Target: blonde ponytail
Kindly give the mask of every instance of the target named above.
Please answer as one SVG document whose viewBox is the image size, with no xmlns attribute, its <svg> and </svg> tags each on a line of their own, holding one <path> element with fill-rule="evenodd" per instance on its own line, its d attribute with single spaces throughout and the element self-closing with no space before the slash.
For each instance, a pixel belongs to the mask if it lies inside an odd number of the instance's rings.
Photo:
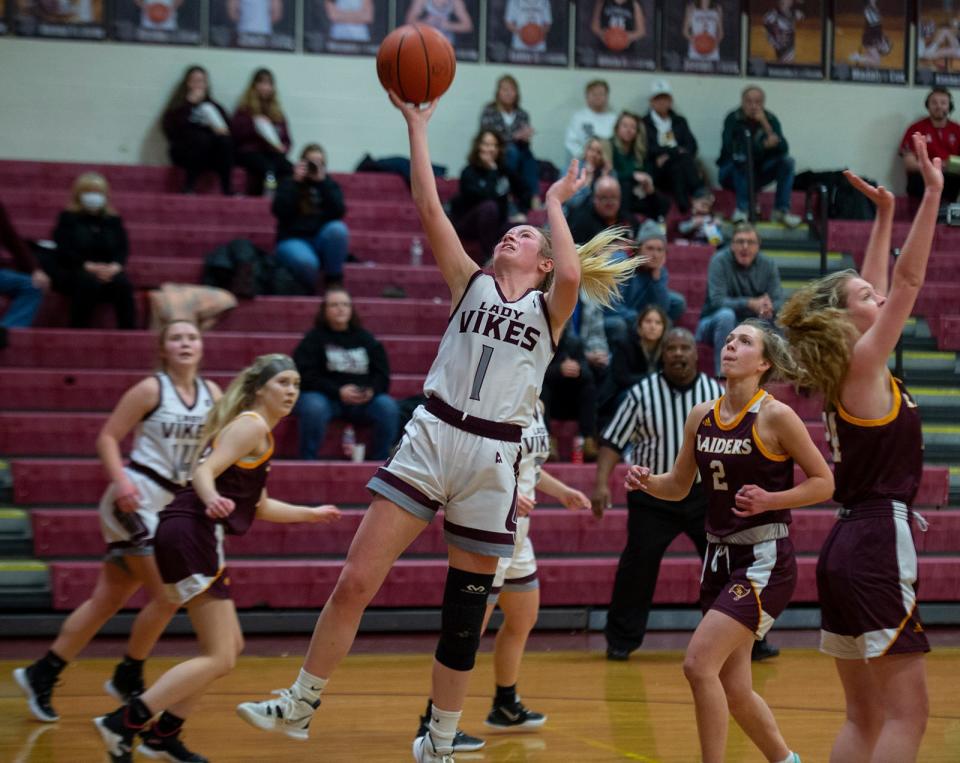
<svg viewBox="0 0 960 763">
<path fill-rule="evenodd" d="M 800 387 L 822 393 L 825 402 L 830 406 L 836 402 L 849 365 L 852 344 L 860 334 L 848 317 L 846 306 L 846 283 L 858 274 L 852 270 L 844 270 L 809 283 L 793 294 L 780 311 L 778 322 L 785 330 L 795 363 L 790 379 Z"/>
</svg>

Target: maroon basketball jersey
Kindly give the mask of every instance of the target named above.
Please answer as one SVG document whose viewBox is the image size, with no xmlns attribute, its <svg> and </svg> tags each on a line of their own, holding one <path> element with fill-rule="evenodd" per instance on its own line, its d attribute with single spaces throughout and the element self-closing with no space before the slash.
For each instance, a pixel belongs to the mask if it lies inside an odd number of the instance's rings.
<svg viewBox="0 0 960 763">
<path fill-rule="evenodd" d="M 920 414 L 916 404 L 900 381 L 890 375 L 893 402 L 890 412 L 881 419 L 860 419 L 847 412 L 838 402 L 835 410 L 825 412 L 826 434 L 830 442 L 835 468 L 835 500 L 847 507 L 878 502 L 900 501 L 909 506 L 917 493 L 922 475 L 923 445 Z"/>
<path fill-rule="evenodd" d="M 736 516 L 731 510 L 735 505 L 735 495 L 743 485 L 754 484 L 769 492 L 779 492 L 793 487 L 793 461 L 789 456 L 772 454 L 759 439 L 755 425 L 762 402 L 768 393 L 760 389 L 746 406 L 732 421 L 722 422 L 719 414 L 722 397 L 715 402 L 714 407 L 702 420 L 696 432 L 695 457 L 708 500 L 706 532 L 722 538 L 756 526 L 777 523 L 789 523 L 792 517 L 789 510 L 770 511 L 744 518 Z"/>
</svg>

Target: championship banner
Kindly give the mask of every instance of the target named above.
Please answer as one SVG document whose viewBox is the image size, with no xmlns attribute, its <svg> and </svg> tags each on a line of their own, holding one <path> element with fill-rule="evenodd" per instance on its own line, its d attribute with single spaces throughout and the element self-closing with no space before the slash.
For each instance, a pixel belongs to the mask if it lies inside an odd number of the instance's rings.
<svg viewBox="0 0 960 763">
<path fill-rule="evenodd" d="M 417 23 L 427 24 L 439 30 L 453 46 L 457 61 L 479 62 L 480 54 L 479 29 L 480 19 L 480 0 L 398 0 L 396 21 L 397 25 Z"/>
<path fill-rule="evenodd" d="M 200 45 L 203 41 L 201 26 L 201 0 L 114 0 L 110 23 L 113 38 L 120 41 L 131 42 L 190 45 Z"/>
<path fill-rule="evenodd" d="M 304 0 L 304 48 L 307 52 L 335 54 L 375 56 L 379 46 L 388 32 L 388 0 Z"/>
<path fill-rule="evenodd" d="M 569 36 L 569 3 L 565 0 L 487 0 L 486 53 L 487 62 L 494 63 L 565 66 L 569 64 L 568 40 Z"/>
<path fill-rule="evenodd" d="M 920 85 L 960 86 L 960 6 L 953 0 L 917 0 L 917 20 L 915 82 Z"/>
<path fill-rule="evenodd" d="M 825 45 L 824 0 L 757 0 L 750 3 L 748 42 L 748 76 L 811 80 L 823 79 L 825 66 L 824 55 Z"/>
<path fill-rule="evenodd" d="M 295 0 L 210 0 L 210 45 L 217 47 L 287 51 L 294 51 Z"/>
<path fill-rule="evenodd" d="M 14 0 L 15 4 L 14 28 L 17 35 L 67 39 L 102 40 L 106 38 L 105 11 L 105 0 Z"/>
<path fill-rule="evenodd" d="M 685 2 L 667 2 L 663 10 L 661 59 L 661 67 L 664 71 L 736 75 L 741 74 L 740 53 L 742 0 L 689 0 Z"/>
<path fill-rule="evenodd" d="M 833 37 L 833 59 L 831 63 L 831 79 L 843 81 L 892 84 L 907 84 L 907 41 L 908 37 L 907 0 L 834 0 Z"/>
<path fill-rule="evenodd" d="M 583 0 L 575 5 L 577 9 L 575 56 L 576 65 L 581 67 L 654 71 L 656 67 L 656 24 L 654 0 Z"/>
</svg>

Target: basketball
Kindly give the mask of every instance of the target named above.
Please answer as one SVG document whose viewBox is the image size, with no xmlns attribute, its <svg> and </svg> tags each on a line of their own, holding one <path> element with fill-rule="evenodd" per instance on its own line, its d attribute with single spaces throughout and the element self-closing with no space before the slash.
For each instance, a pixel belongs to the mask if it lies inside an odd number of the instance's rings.
<svg viewBox="0 0 960 763">
<path fill-rule="evenodd" d="M 698 54 L 703 55 L 711 54 L 716 49 L 716 38 L 708 33 L 704 32 L 697 35 L 693 38 L 694 48 Z"/>
<path fill-rule="evenodd" d="M 162 3 L 151 3 L 146 6 L 147 10 L 147 15 L 151 22 L 159 24 L 168 20 L 170 16 L 170 7 Z"/>
<path fill-rule="evenodd" d="M 543 26 L 533 23 L 528 23 L 519 30 L 519 35 L 524 44 L 530 46 L 534 46 L 540 44 L 544 39 L 544 30 Z"/>
<path fill-rule="evenodd" d="M 447 91 L 455 77 L 456 63 L 454 49 L 450 43 L 440 32 L 430 25 L 417 23 L 398 27 L 387 36 L 380 45 L 377 56 L 377 74 L 381 84 L 387 90 L 393 90 L 404 102 L 418 104 L 429 102 L 437 98 Z"/>
<path fill-rule="evenodd" d="M 619 52 L 627 48 L 629 44 L 627 31 L 620 27 L 609 27 L 604 31 L 603 38 L 603 43 L 610 51 Z"/>
</svg>

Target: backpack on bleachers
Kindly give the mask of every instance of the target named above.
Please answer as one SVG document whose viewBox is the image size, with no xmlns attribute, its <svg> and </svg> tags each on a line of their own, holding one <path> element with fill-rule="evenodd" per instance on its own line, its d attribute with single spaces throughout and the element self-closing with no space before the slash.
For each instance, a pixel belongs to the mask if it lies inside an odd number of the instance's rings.
<svg viewBox="0 0 960 763">
<path fill-rule="evenodd" d="M 796 175 L 794 183 L 794 190 L 803 191 L 822 185 L 827 187 L 828 215 L 829 219 L 862 220 L 873 220 L 875 213 L 875 205 L 848 182 L 841 171 L 829 171 L 819 172 L 807 171 Z M 868 178 L 863 179 L 876 186 L 876 181 Z"/>
<path fill-rule="evenodd" d="M 202 281 L 205 285 L 226 289 L 241 299 L 250 299 L 258 295 L 277 295 L 297 296 L 309 293 L 297 281 L 289 271 L 281 265 L 270 255 L 257 247 L 248 239 L 236 239 L 216 248 L 205 257 Z"/>
</svg>

